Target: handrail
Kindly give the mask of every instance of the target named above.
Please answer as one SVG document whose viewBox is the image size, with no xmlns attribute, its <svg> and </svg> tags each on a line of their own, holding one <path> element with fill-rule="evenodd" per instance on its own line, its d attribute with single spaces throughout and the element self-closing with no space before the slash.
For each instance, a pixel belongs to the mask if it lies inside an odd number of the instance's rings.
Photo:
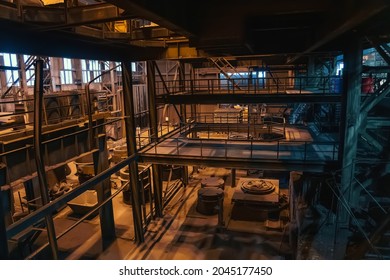
<svg viewBox="0 0 390 280">
<path fill-rule="evenodd" d="M 47 213 L 51 213 L 57 210 L 62 206 L 79 195 L 86 191 L 90 189 L 102 181 L 109 178 L 113 174 L 119 171 L 128 165 L 133 161 L 138 160 L 138 155 L 134 154 L 120 162 L 114 166 L 109 168 L 98 174 L 71 191 L 43 206 L 29 215 L 22 219 L 10 225 L 6 230 L 8 239 L 11 239 L 13 236 L 26 229 L 33 224 L 39 221 L 47 215 Z"/>
<path fill-rule="evenodd" d="M 191 93 L 195 92 L 206 91 L 212 94 L 223 92 L 234 94 L 235 93 L 246 93 L 250 94 L 255 93 L 283 93 L 289 90 L 293 90 L 300 94 L 308 93 L 304 90 L 307 88 L 310 92 L 316 87 L 315 93 L 320 94 L 332 94 L 341 93 L 341 87 L 337 87 L 335 81 L 340 80 L 341 76 L 328 76 L 314 77 L 279 77 L 276 81 L 271 77 L 239 78 L 230 79 L 220 78 L 194 79 L 185 80 L 185 91 Z M 156 84 L 156 89 L 157 95 L 181 93 L 183 92 L 183 88 L 179 88 L 174 81 L 164 81 L 164 83 L 157 81 Z M 232 81 L 240 87 L 238 88 L 231 84 Z"/>
<path fill-rule="evenodd" d="M 171 140 L 170 143 L 176 143 L 170 147 L 175 148 L 175 152 L 169 151 L 169 155 L 178 155 L 185 156 L 185 152 L 181 149 L 182 145 L 195 144 L 200 151 L 198 154 L 199 156 L 191 154 L 190 156 L 204 158 L 211 156 L 205 156 L 204 149 L 208 149 L 222 147 L 219 152 L 224 154 L 224 156 L 213 154 L 212 157 L 219 158 L 235 158 L 235 156 L 229 156 L 229 151 L 233 151 L 231 145 L 248 145 L 250 148 L 250 159 L 265 158 L 271 158 L 280 160 L 285 158 L 305 161 L 314 160 L 324 160 L 321 155 L 329 157 L 328 161 L 337 161 L 338 142 L 334 141 L 310 142 L 312 141 L 294 141 L 280 140 L 268 142 L 266 141 L 250 139 L 212 139 L 192 138 L 172 136 L 166 137 L 153 145 L 149 145 L 139 151 L 140 154 L 144 153 L 146 154 L 150 153 L 158 155 L 158 146 L 164 147 L 164 141 Z M 262 147 L 261 151 L 274 152 L 275 154 L 263 156 L 261 155 L 255 155 L 256 148 L 261 146 Z M 330 146 L 330 148 L 325 150 L 315 150 L 315 146 Z M 282 152 L 298 152 L 297 156 L 289 155 L 283 155 Z M 314 150 L 310 152 L 309 148 L 313 148 Z M 312 156 L 312 154 L 320 156 Z"/>
</svg>

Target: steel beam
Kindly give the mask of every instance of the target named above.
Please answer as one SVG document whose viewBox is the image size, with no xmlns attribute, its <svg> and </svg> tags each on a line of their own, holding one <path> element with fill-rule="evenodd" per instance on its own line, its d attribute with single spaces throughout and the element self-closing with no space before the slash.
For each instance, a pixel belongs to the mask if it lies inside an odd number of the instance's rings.
<svg viewBox="0 0 390 280">
<path fill-rule="evenodd" d="M 167 7 L 166 4 L 156 2 L 152 3 L 144 3 L 139 1 L 119 0 L 107 0 L 106 2 L 114 4 L 115 6 L 119 7 L 132 14 L 134 14 L 141 18 L 143 18 L 151 21 L 170 30 L 185 36 L 189 38 L 195 37 L 194 33 L 187 29 L 189 28 L 183 24 L 177 23 L 177 18 L 171 18 L 164 14 L 164 10 L 160 9 L 162 4 L 164 8 Z M 175 14 L 177 15 L 177 10 L 175 10 Z M 172 10 L 171 7 L 167 10 Z"/>
<path fill-rule="evenodd" d="M 383 146 L 382 144 L 373 137 L 366 131 L 365 131 L 361 133 L 361 137 L 365 138 L 368 144 L 375 148 L 378 152 L 382 152 L 384 147 Z"/>
<path fill-rule="evenodd" d="M 155 77 L 155 65 L 152 61 L 148 61 L 146 62 L 147 66 L 147 83 L 148 95 L 149 113 L 149 117 L 150 135 L 152 142 L 157 141 L 158 137 L 158 128 L 157 113 L 156 98 Z"/>
<path fill-rule="evenodd" d="M 102 237 L 102 244 L 104 249 L 108 247 L 116 238 L 114 217 L 113 210 L 113 206 L 112 201 L 110 201 L 100 208 L 99 212 L 101 233 Z M 103 134 L 98 136 L 98 150 L 93 155 L 95 175 L 100 173 L 105 170 L 109 168 L 108 154 L 106 142 L 106 135 Z M 101 204 L 108 198 L 111 196 L 111 186 L 110 179 L 103 179 L 95 188 L 97 193 L 98 203 Z"/>
<path fill-rule="evenodd" d="M 39 27 L 37 30 L 45 30 L 63 28 L 80 25 L 101 23 L 124 19 L 130 16 L 125 17 L 121 16 L 119 8 L 110 4 L 105 3 L 101 4 L 89 5 L 67 8 L 67 15 L 64 8 L 43 7 L 31 6 L 23 6 L 23 20 L 26 22 L 49 23 L 54 24 L 54 26 Z"/>
<path fill-rule="evenodd" d="M 378 74 L 385 73 L 390 73 L 390 65 L 388 66 L 363 66 L 363 72 L 366 73 Z"/>
<path fill-rule="evenodd" d="M 179 73 L 179 91 L 181 92 L 185 92 L 185 64 L 183 60 L 180 60 L 179 63 L 178 71 Z M 184 104 L 180 104 L 180 108 L 181 122 L 184 123 L 185 123 L 187 118 L 187 114 L 186 105 Z"/>
<path fill-rule="evenodd" d="M 9 259 L 8 245 L 8 241 L 6 231 L 6 223 L 5 218 L 7 215 L 7 209 L 5 209 L 5 206 L 3 200 L 4 195 L 6 192 L 0 190 L 0 260 L 4 260 Z"/>
<path fill-rule="evenodd" d="M 165 28 L 157 26 L 158 27 L 148 27 L 136 29 L 132 30 L 131 35 L 131 40 L 146 40 L 162 38 L 167 38 L 172 37 L 177 35 L 173 32 Z"/>
<path fill-rule="evenodd" d="M 0 19 L 14 20 L 12 21 L 19 20 L 18 9 L 15 4 L 10 3 L 2 1 L 0 4 Z"/>
<path fill-rule="evenodd" d="M 156 63 L 153 61 L 147 61 L 147 77 L 149 113 L 149 124 L 150 130 L 151 142 L 157 142 L 159 137 L 158 130 L 157 106 L 156 103 L 156 94 L 155 81 Z M 153 164 L 152 167 L 154 196 L 155 202 L 156 216 L 161 217 L 163 216 L 162 212 L 163 208 L 162 197 L 162 183 L 159 165 Z"/>
<path fill-rule="evenodd" d="M 373 17 L 381 12 L 386 9 L 389 5 L 388 1 L 378 0 L 374 0 L 370 1 L 362 1 L 358 8 L 351 13 L 344 13 L 345 9 L 340 9 L 341 16 L 342 16 L 341 20 L 334 20 L 334 17 L 330 17 L 328 22 L 318 29 L 319 38 L 317 41 L 304 51 L 288 60 L 287 64 L 293 63 L 303 56 L 310 53 L 314 51 L 335 39 L 347 32 L 358 26 L 367 20 Z"/>
<path fill-rule="evenodd" d="M 216 94 L 201 93 L 197 94 L 191 94 L 169 95 L 161 95 L 157 97 L 157 103 L 170 104 L 216 104 L 220 103 L 229 104 L 257 104 L 268 103 L 266 104 L 274 103 L 278 104 L 293 103 L 337 103 L 341 102 L 341 95 L 331 94 L 259 94 Z"/>
<path fill-rule="evenodd" d="M 48 204 L 50 201 L 48 190 L 49 187 L 47 181 L 45 168 L 45 164 L 43 160 L 43 153 L 42 144 L 43 140 L 42 135 L 42 128 L 43 88 L 43 71 L 44 61 L 41 59 L 36 60 L 35 71 L 34 98 L 34 125 L 33 129 L 34 135 L 34 146 L 35 160 L 39 184 L 42 203 L 44 205 Z M 52 213 L 47 213 L 45 219 L 48 237 L 53 259 L 58 259 L 58 249 Z"/>
<path fill-rule="evenodd" d="M 0 65 L 0 71 L 9 70 L 20 70 L 20 68 L 18 67 L 10 66 Z"/>
<path fill-rule="evenodd" d="M 162 181 L 161 170 L 161 166 L 157 164 L 152 164 L 153 185 L 153 189 L 155 205 L 155 213 L 157 217 L 163 217 L 163 208 L 162 189 L 163 185 Z"/>
<path fill-rule="evenodd" d="M 125 123 L 125 130 L 128 156 L 135 155 L 137 151 L 136 144 L 136 128 L 133 116 L 135 116 L 132 80 L 132 71 L 131 62 L 127 61 L 128 62 L 122 62 L 123 88 Z M 142 214 L 140 200 L 141 202 L 140 194 L 140 190 L 138 174 L 138 165 L 136 161 L 133 161 L 129 163 L 130 186 L 132 195 L 132 207 L 135 238 L 135 243 L 141 243 L 145 241 L 142 221 Z"/>
<path fill-rule="evenodd" d="M 341 164 L 341 177 L 340 192 L 343 193 L 348 204 L 352 207 L 357 206 L 358 200 L 353 191 L 353 181 L 355 169 L 355 162 L 357 153 L 358 135 L 361 122 L 360 107 L 361 97 L 362 57 L 363 53 L 362 48 L 362 43 L 360 38 L 357 36 L 350 40 L 348 46 L 345 50 L 344 59 L 344 83 L 345 92 L 342 104 L 342 119 L 340 132 L 341 144 L 340 142 Z M 348 225 L 350 218 L 346 210 L 343 206 L 339 205 L 339 217 L 341 225 Z M 339 252 L 341 255 L 343 252 Z"/>
<path fill-rule="evenodd" d="M 366 128 L 370 129 L 377 129 L 381 127 L 390 127 L 390 119 L 387 117 L 368 117 L 367 120 L 367 124 Z"/>
<path fill-rule="evenodd" d="M 233 168 L 231 170 L 231 185 L 233 188 L 236 187 L 236 170 L 237 169 Z"/>
</svg>

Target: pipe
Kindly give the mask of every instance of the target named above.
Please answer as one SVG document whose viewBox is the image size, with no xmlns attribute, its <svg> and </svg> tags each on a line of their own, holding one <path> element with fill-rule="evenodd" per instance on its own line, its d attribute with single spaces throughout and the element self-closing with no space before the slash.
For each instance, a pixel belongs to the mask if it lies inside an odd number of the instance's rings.
<svg viewBox="0 0 390 280">
<path fill-rule="evenodd" d="M 45 166 L 43 160 L 42 153 L 43 155 L 42 146 L 42 119 L 43 97 L 43 59 L 37 59 L 35 68 L 34 105 L 34 145 L 35 159 L 40 190 L 42 202 L 43 206 L 50 202 L 48 191 L 48 186 L 46 178 Z M 46 224 L 47 228 L 47 233 L 52 253 L 53 259 L 58 259 L 58 249 L 54 225 L 51 213 L 48 213 L 45 217 Z"/>
</svg>

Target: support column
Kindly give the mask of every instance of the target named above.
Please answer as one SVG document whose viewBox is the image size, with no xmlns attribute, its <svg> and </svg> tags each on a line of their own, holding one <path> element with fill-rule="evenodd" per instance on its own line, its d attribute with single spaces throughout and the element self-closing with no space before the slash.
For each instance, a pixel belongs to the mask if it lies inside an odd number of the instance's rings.
<svg viewBox="0 0 390 280">
<path fill-rule="evenodd" d="M 1 190 L 0 193 L 0 260 L 4 260 L 9 259 L 8 245 L 8 241 L 6 231 L 6 227 L 5 218 L 7 214 L 7 210 L 5 209 L 3 201 L 4 194 Z"/>
<path fill-rule="evenodd" d="M 133 89 L 132 82 L 132 71 L 131 62 L 122 62 L 123 92 L 123 97 L 125 120 L 125 130 L 128 156 L 132 155 L 136 153 L 136 129 L 134 119 L 135 112 L 134 111 Z M 132 161 L 129 165 L 130 184 L 130 188 L 132 196 L 132 206 L 133 218 L 135 237 L 135 242 L 139 244 L 140 243 L 144 242 L 144 235 L 143 230 L 141 206 L 140 201 L 140 192 L 138 182 L 138 165 L 136 161 Z"/>
<path fill-rule="evenodd" d="M 152 142 L 157 141 L 159 136 L 158 132 L 157 123 L 158 125 L 157 108 L 155 96 L 156 94 L 155 87 L 155 64 L 151 61 L 147 61 L 147 70 L 148 92 L 149 116 L 149 120 L 151 139 Z M 162 217 L 162 212 L 163 208 L 162 201 L 162 185 L 161 174 L 159 166 L 155 164 L 152 165 L 153 183 L 153 188 L 155 204 L 156 214 L 157 217 Z"/>
<path fill-rule="evenodd" d="M 63 59 L 61 58 L 54 57 L 50 57 L 50 68 L 51 86 L 54 92 L 61 89 L 61 85 L 63 81 L 61 81 L 60 76 L 60 69 L 62 68 L 61 65 L 63 65 Z"/>
<path fill-rule="evenodd" d="M 43 68 L 44 62 L 41 58 L 36 61 L 35 72 L 34 101 L 34 145 L 35 159 L 38 178 L 41 196 L 42 204 L 45 205 L 49 203 L 50 201 L 48 190 L 48 185 L 46 176 L 45 165 L 43 159 L 42 140 L 42 118 L 43 96 Z M 51 213 L 46 215 L 45 219 L 47 230 L 47 234 L 52 254 L 53 259 L 58 259 L 58 249 L 56 235 L 52 215 Z"/>
<path fill-rule="evenodd" d="M 2 94 L 7 88 L 7 81 L 5 71 L 1 70 L 0 73 L 0 87 Z M 0 65 L 4 65 L 4 58 L 1 54 L 0 57 Z"/>
<path fill-rule="evenodd" d="M 231 170 L 231 185 L 232 187 L 236 187 L 236 169 L 234 168 L 232 169 Z"/>
<path fill-rule="evenodd" d="M 306 86 L 310 86 L 310 84 L 315 76 L 315 57 L 313 56 L 309 56 L 308 59 L 308 64 L 307 75 L 309 78 L 308 77 L 307 82 L 310 83 Z"/>
<path fill-rule="evenodd" d="M 21 92 L 23 95 L 22 99 L 28 99 L 27 97 L 29 93 L 28 90 L 27 82 L 26 69 L 26 65 L 24 61 L 24 56 L 19 54 L 17 57 L 18 67 L 19 65 L 20 70 L 18 71 L 19 75 L 20 86 L 22 90 Z M 27 113 L 23 115 L 25 123 L 29 123 L 32 122 L 31 116 L 32 115 Z M 28 112 L 30 110 L 27 106 L 27 102 L 23 102 L 24 112 Z"/>
<path fill-rule="evenodd" d="M 181 92 L 184 92 L 185 90 L 185 62 L 180 60 L 179 63 L 179 69 L 178 67 L 179 73 L 179 87 Z M 181 104 L 180 107 L 180 112 L 182 119 L 182 123 L 185 124 L 187 119 L 186 105 L 185 104 Z"/>
<path fill-rule="evenodd" d="M 107 248 L 116 238 L 114 217 L 113 210 L 112 200 L 99 209 L 100 224 L 103 246 L 103 248 Z M 98 136 L 98 151 L 93 154 L 94 166 L 94 170 L 96 175 L 100 173 L 109 168 L 108 154 L 106 142 L 106 137 L 104 133 Z M 101 204 L 105 200 L 111 196 L 111 188 L 110 179 L 106 179 L 99 183 L 95 188 L 97 192 L 98 203 Z"/>
<path fill-rule="evenodd" d="M 155 97 L 156 93 L 155 86 L 155 66 L 153 62 L 154 61 L 147 61 L 147 84 L 148 94 L 149 114 L 150 136 L 152 141 L 156 141 L 158 137 L 159 137 L 158 132 L 157 110 Z"/>
<path fill-rule="evenodd" d="M 188 166 L 186 165 L 187 166 L 183 166 L 183 173 L 182 178 L 183 176 L 183 182 L 185 186 L 187 186 L 189 182 L 189 177 Z"/>
<path fill-rule="evenodd" d="M 344 84 L 345 88 L 342 103 L 342 117 L 340 137 L 341 139 L 341 171 L 341 191 L 351 206 L 357 206 L 358 201 L 358 197 L 352 195 L 353 187 L 352 189 L 355 167 L 355 161 L 357 152 L 358 136 L 359 129 L 362 119 L 360 114 L 361 102 L 361 90 L 362 68 L 362 46 L 360 38 L 353 38 L 349 43 L 344 56 Z M 342 222 L 348 223 L 348 215 L 342 206 L 341 216 L 340 217 Z"/>
<path fill-rule="evenodd" d="M 361 120 L 362 120 L 360 113 L 362 61 L 362 46 L 360 38 L 356 36 L 350 39 L 344 55 L 344 89 L 342 103 L 342 108 L 340 136 L 340 148 L 341 170 L 340 193 L 345 199 L 345 203 L 352 208 L 358 204 L 358 196 L 353 195 L 354 178 L 355 168 L 355 161 L 357 152 L 358 134 Z M 336 229 L 334 245 L 334 259 L 341 259 L 344 257 L 349 233 L 348 229 L 350 217 L 344 205 L 338 201 L 338 207 Z"/>
<path fill-rule="evenodd" d="M 192 95 L 194 92 L 194 88 L 195 76 L 194 69 L 191 65 L 190 74 L 190 91 Z M 197 115 L 196 108 L 196 104 L 191 104 L 191 113 L 192 121 L 193 119 L 196 123 L 198 121 L 196 117 Z"/>
<path fill-rule="evenodd" d="M 163 217 L 163 212 L 162 214 L 163 208 L 162 189 L 162 183 L 161 170 L 160 165 L 154 164 L 152 164 L 153 184 L 153 189 L 155 205 L 156 217 Z"/>
</svg>

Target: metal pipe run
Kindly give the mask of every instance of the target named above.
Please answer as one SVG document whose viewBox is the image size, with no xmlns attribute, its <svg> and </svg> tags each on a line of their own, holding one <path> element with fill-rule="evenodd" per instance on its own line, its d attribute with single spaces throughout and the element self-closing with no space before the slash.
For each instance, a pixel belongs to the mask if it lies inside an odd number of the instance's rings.
<svg viewBox="0 0 390 280">
<path fill-rule="evenodd" d="M 43 161 L 42 138 L 42 119 L 43 97 L 43 65 L 44 61 L 41 59 L 37 59 L 35 68 L 34 105 L 34 145 L 35 159 L 40 190 L 42 202 L 43 205 L 48 204 L 50 200 L 48 192 L 48 184 L 46 178 L 45 166 Z M 58 249 L 54 225 L 52 215 L 50 212 L 45 217 L 48 238 L 52 253 L 53 259 L 58 259 Z"/>
</svg>

